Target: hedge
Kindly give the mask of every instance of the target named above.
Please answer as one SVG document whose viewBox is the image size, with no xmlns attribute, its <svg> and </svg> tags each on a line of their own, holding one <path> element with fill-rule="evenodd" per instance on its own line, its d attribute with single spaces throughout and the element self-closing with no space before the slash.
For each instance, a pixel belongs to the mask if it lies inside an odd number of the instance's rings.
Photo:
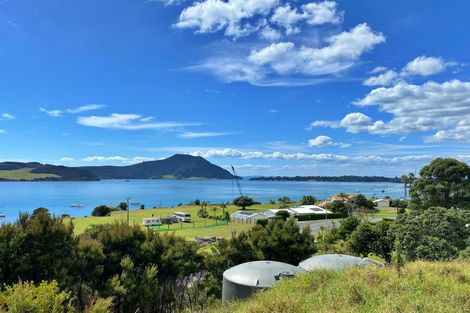
<svg viewBox="0 0 470 313">
<path fill-rule="evenodd" d="M 300 221 L 318 220 L 327 219 L 332 219 L 345 218 L 349 216 L 347 213 L 328 213 L 326 217 L 325 218 L 325 214 L 305 214 L 296 216 L 297 220 Z"/>
</svg>

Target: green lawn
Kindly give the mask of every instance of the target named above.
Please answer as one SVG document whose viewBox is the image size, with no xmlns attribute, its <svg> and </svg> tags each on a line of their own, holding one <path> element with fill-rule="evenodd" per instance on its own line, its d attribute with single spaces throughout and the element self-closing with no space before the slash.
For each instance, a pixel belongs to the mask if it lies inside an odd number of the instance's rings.
<svg viewBox="0 0 470 313">
<path fill-rule="evenodd" d="M 397 210 L 396 208 L 388 207 L 378 207 L 377 210 L 378 210 L 376 213 L 372 214 L 373 217 L 378 218 L 396 218 L 397 214 Z"/>
<path fill-rule="evenodd" d="M 60 176 L 53 174 L 42 174 L 32 173 L 30 172 L 34 169 L 30 168 L 21 168 L 23 169 L 13 170 L 0 170 L 0 179 L 9 180 L 32 180 L 37 179 L 56 178 L 60 178 Z"/>
<path fill-rule="evenodd" d="M 176 211 L 190 213 L 194 223 L 182 223 L 157 227 L 152 228 L 153 231 L 164 232 L 175 232 L 175 234 L 192 240 L 196 236 L 209 236 L 230 237 L 233 231 L 249 230 L 253 225 L 248 224 L 227 223 L 210 219 L 202 219 L 197 216 L 197 212 L 201 206 L 191 205 L 186 206 L 171 208 L 163 208 L 139 210 L 131 210 L 129 213 L 129 219 L 131 224 L 142 225 L 143 218 L 156 217 L 164 217 L 172 214 Z M 80 234 L 84 232 L 86 228 L 93 224 L 107 224 L 116 221 L 127 221 L 127 211 L 120 211 L 114 212 L 109 216 L 105 217 L 87 217 L 75 218 L 72 220 L 75 227 L 75 233 Z M 274 204 L 261 204 L 250 207 L 248 211 L 261 212 L 278 206 Z M 222 215 L 222 210 L 219 206 L 214 212 L 214 206 L 210 204 L 207 208 L 209 215 Z M 224 210 L 230 213 L 236 212 L 240 208 L 230 205 Z"/>
</svg>

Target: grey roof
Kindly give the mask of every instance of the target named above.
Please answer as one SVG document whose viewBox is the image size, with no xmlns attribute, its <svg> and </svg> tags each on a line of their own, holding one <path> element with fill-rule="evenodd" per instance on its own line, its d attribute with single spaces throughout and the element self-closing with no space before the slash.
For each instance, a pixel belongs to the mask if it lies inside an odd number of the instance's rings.
<svg viewBox="0 0 470 313">
<path fill-rule="evenodd" d="M 350 267 L 359 266 L 365 266 L 373 264 L 373 263 L 361 258 L 353 256 L 338 254 L 327 254 L 323 255 L 314 256 L 306 260 L 300 262 L 299 267 L 303 269 L 308 271 L 318 269 L 329 269 L 338 270 Z"/>
<path fill-rule="evenodd" d="M 223 275 L 224 279 L 240 285 L 256 287 L 261 288 L 270 287 L 277 283 L 283 276 L 292 276 L 296 273 L 304 271 L 297 267 L 289 264 L 273 261 L 255 261 L 241 264 L 226 270 Z"/>
</svg>

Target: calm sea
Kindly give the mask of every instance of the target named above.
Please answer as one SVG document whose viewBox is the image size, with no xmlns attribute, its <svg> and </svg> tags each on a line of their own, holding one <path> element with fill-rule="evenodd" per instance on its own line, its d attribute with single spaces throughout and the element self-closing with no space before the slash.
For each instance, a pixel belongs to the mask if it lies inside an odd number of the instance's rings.
<svg viewBox="0 0 470 313">
<path fill-rule="evenodd" d="M 198 199 L 214 203 L 232 200 L 239 195 L 238 190 L 231 180 L 103 180 L 95 182 L 0 182 L 0 212 L 7 216 L 0 221 L 11 221 L 17 219 L 19 211 L 30 212 L 38 207 L 46 207 L 55 215 L 68 214 L 76 217 L 90 215 L 93 208 L 101 204 L 116 205 L 124 201 L 126 197 L 130 197 L 132 202 L 141 203 L 148 207 L 162 207 L 175 206 L 179 203 L 188 203 L 194 199 Z M 368 196 L 383 197 L 388 195 L 394 198 L 403 197 L 403 188 L 401 184 L 379 183 L 295 182 L 279 182 L 242 180 L 241 184 L 244 194 L 262 202 L 278 198 L 285 195 L 294 200 L 298 200 L 304 195 L 313 195 L 318 198 L 324 199 L 336 193 L 362 193 Z M 83 204 L 84 208 L 73 208 L 69 206 L 75 203 Z M 139 207 L 135 203 L 134 208 Z"/>
</svg>

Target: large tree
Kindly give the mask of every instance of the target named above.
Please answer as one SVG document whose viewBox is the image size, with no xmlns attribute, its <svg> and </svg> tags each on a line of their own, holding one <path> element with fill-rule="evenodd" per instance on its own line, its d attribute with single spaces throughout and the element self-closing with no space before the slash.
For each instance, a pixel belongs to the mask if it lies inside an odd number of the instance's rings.
<svg viewBox="0 0 470 313">
<path fill-rule="evenodd" d="M 255 202 L 252 198 L 245 196 L 241 196 L 235 199 L 234 198 L 233 204 L 237 206 L 242 208 L 243 210 L 247 209 L 245 208 L 251 206 L 256 203 Z"/>
<path fill-rule="evenodd" d="M 441 207 L 450 208 L 466 209 L 470 208 L 470 168 L 466 163 L 450 158 L 437 158 L 428 165 L 422 168 L 420 172 L 420 177 L 415 180 L 410 191 L 411 198 L 410 205 L 410 209 L 426 209 L 437 206 Z"/>
</svg>

